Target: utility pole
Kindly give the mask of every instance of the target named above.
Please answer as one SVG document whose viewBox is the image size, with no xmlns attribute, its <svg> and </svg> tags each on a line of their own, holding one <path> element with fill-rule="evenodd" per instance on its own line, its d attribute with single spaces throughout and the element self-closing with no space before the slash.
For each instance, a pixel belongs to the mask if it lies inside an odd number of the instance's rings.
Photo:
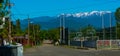
<svg viewBox="0 0 120 56">
<path fill-rule="evenodd" d="M 63 15 L 63 42 L 65 43 L 66 40 L 65 39 L 66 35 L 65 37 L 66 34 L 65 33 L 65 15 Z"/>
<path fill-rule="evenodd" d="M 112 22 L 111 13 L 109 14 L 110 18 L 110 41 L 112 37 L 112 31 L 111 26 L 112 28 Z"/>
<path fill-rule="evenodd" d="M 104 18 L 102 13 L 102 23 L 103 35 L 103 41 L 105 38 L 105 31 L 104 22 Z"/>
<path fill-rule="evenodd" d="M 29 46 L 30 43 L 28 42 L 30 41 L 29 36 L 29 32 L 30 28 L 29 30 L 30 26 L 30 22 L 29 15 L 28 16 L 28 41 L 27 41 Z"/>
<path fill-rule="evenodd" d="M 9 2 L 11 1 L 9 0 L 8 1 L 7 5 L 8 7 L 9 19 L 9 34 L 8 35 L 9 39 L 8 37 L 9 42 L 9 46 L 11 42 L 11 6 L 13 6 L 13 4 Z"/>
<path fill-rule="evenodd" d="M 34 38 L 35 44 L 36 46 L 36 43 L 35 38 L 36 40 L 35 35 L 35 26 L 34 28 L 35 25 L 33 23 L 33 28 Z"/>
<path fill-rule="evenodd" d="M 116 41 L 117 39 L 117 31 L 118 27 L 117 26 L 117 21 L 116 23 L 116 28 L 115 26 L 116 30 L 115 28 L 116 34 Z"/>
<path fill-rule="evenodd" d="M 118 28 L 116 24 L 116 31 L 115 29 L 116 33 L 116 41 L 117 39 L 117 30 Z"/>
<path fill-rule="evenodd" d="M 60 17 L 60 43 L 62 43 L 62 26 L 61 19 L 61 15 Z"/>
</svg>

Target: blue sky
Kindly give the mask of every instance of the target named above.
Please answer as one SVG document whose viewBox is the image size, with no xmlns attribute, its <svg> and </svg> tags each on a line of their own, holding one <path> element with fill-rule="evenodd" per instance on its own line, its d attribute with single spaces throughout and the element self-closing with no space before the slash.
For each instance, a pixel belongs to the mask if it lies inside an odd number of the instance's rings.
<svg viewBox="0 0 120 56">
<path fill-rule="evenodd" d="M 31 18 L 35 17 L 44 16 L 55 16 L 62 13 L 73 13 L 84 12 L 88 12 L 96 10 L 99 11 L 112 11 L 114 12 L 116 8 L 120 7 L 120 0 L 11 0 L 11 2 L 15 4 L 14 5 L 12 8 L 12 14 L 17 14 L 13 16 L 16 18 L 18 18 L 23 19 L 27 17 L 26 15 L 29 14 Z M 25 14 L 23 15 L 17 15 L 19 14 Z"/>
</svg>

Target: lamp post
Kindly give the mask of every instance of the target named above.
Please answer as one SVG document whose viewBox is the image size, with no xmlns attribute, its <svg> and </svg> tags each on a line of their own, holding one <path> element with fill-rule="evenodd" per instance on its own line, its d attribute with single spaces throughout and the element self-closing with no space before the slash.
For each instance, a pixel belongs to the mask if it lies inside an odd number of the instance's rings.
<svg viewBox="0 0 120 56">
<path fill-rule="evenodd" d="M 109 13 L 110 19 L 110 41 L 112 37 L 112 28 L 111 28 L 112 26 L 112 22 L 111 13 Z"/>
<path fill-rule="evenodd" d="M 60 40 L 61 44 L 64 43 L 65 43 L 65 17 L 63 13 L 60 17 Z"/>
<path fill-rule="evenodd" d="M 103 13 L 101 13 L 102 19 L 102 23 L 103 35 L 103 41 L 105 38 L 105 31 L 104 20 Z"/>
</svg>

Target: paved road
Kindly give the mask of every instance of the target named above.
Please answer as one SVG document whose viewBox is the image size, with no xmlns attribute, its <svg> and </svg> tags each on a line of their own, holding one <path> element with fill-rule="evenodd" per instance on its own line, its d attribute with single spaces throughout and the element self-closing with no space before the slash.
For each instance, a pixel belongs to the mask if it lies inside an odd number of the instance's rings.
<svg viewBox="0 0 120 56">
<path fill-rule="evenodd" d="M 44 45 L 42 46 L 41 46 L 33 48 L 28 49 L 24 52 L 24 56 L 120 56 L 120 50 L 86 50 L 74 49 L 62 47 L 59 47 L 51 45 Z"/>
</svg>

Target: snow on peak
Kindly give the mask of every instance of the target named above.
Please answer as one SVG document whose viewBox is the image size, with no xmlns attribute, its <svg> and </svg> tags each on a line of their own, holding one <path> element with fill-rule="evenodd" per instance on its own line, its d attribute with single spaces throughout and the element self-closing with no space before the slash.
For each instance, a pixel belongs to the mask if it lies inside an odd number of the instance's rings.
<svg viewBox="0 0 120 56">
<path fill-rule="evenodd" d="M 96 15 L 100 15 L 109 13 L 113 13 L 110 11 L 91 11 L 93 12 L 89 12 L 77 13 L 72 16 L 76 17 L 87 16 Z"/>
<path fill-rule="evenodd" d="M 113 13 L 110 11 L 94 11 L 90 12 L 83 12 L 72 14 L 66 14 L 62 13 L 61 15 L 65 15 L 67 17 L 71 16 L 76 17 L 84 17 L 94 15 L 101 15 L 109 13 Z M 60 16 L 60 15 L 59 14 L 59 16 Z"/>
</svg>

